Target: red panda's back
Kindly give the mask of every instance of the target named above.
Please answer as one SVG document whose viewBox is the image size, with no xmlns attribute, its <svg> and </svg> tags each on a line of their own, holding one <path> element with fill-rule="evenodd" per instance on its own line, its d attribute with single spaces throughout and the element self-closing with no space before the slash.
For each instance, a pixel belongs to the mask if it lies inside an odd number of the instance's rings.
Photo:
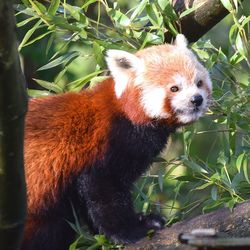
<svg viewBox="0 0 250 250">
<path fill-rule="evenodd" d="M 86 92 L 79 94 L 73 93 L 69 93 L 51 97 L 31 100 L 29 106 L 29 111 L 26 118 L 25 141 L 25 170 L 27 186 L 28 200 L 28 214 L 37 214 L 44 206 L 48 207 L 57 201 L 58 193 L 69 181 L 70 176 L 76 174 L 87 165 L 90 165 L 96 158 L 101 157 L 105 150 L 107 142 L 108 129 L 110 128 L 111 119 L 114 109 L 112 84 L 108 81 L 92 92 Z"/>
</svg>

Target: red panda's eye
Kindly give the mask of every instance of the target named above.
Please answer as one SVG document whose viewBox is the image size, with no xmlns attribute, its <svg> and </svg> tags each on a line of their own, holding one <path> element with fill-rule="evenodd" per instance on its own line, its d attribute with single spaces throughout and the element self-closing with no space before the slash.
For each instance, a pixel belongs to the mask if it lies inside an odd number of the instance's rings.
<svg viewBox="0 0 250 250">
<path fill-rule="evenodd" d="M 201 81 L 200 79 L 197 83 L 197 86 L 198 88 L 202 87 L 203 83 L 202 79 Z"/>
<path fill-rule="evenodd" d="M 180 89 L 176 86 L 173 86 L 169 89 L 173 92 L 176 92 Z"/>
</svg>

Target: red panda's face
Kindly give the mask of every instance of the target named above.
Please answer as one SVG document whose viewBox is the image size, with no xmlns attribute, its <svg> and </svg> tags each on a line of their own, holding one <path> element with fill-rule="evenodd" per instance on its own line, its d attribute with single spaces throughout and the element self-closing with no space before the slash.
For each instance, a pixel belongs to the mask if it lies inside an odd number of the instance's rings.
<svg viewBox="0 0 250 250">
<path fill-rule="evenodd" d="M 174 45 L 166 45 L 155 46 L 139 51 L 134 55 L 127 52 L 114 50 L 108 51 L 107 62 L 115 81 L 115 91 L 117 98 L 121 99 L 129 92 L 138 92 L 134 105 L 140 105 L 145 115 L 150 118 L 155 119 L 170 119 L 180 124 L 185 124 L 190 123 L 196 120 L 207 110 L 212 89 L 211 81 L 207 71 L 198 61 L 195 56 L 187 47 L 187 41 L 183 35 L 178 35 Z"/>
</svg>

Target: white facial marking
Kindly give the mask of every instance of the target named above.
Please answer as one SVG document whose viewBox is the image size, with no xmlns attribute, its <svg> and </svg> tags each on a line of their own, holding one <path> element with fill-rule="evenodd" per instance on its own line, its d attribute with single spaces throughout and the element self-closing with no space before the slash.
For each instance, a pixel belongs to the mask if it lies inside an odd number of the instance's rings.
<svg viewBox="0 0 250 250">
<path fill-rule="evenodd" d="M 151 118 L 165 118 L 169 117 L 169 114 L 168 113 L 164 111 L 164 104 L 166 96 L 166 92 L 165 88 L 161 87 L 149 87 L 149 86 L 142 89 L 141 98 L 141 103 L 143 107 L 146 114 Z"/>
<path fill-rule="evenodd" d="M 117 98 L 121 97 L 122 94 L 125 90 L 129 82 L 131 75 L 132 71 L 136 73 L 141 71 L 143 67 L 143 63 L 141 59 L 134 55 L 128 52 L 120 50 L 108 50 L 106 59 L 108 66 L 109 70 L 110 70 L 115 82 L 115 91 Z M 122 65 L 121 61 L 122 61 L 127 63 L 127 67 Z"/>
</svg>

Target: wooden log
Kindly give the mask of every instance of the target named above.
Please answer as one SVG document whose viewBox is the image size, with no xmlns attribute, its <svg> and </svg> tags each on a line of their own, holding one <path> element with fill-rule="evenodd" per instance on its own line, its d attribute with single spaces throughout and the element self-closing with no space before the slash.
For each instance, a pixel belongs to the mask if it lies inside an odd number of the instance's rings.
<svg viewBox="0 0 250 250">
<path fill-rule="evenodd" d="M 195 229 L 200 228 L 212 228 L 221 233 L 225 233 L 226 236 L 239 237 L 245 237 L 250 236 L 250 201 L 237 205 L 231 212 L 228 208 L 223 208 L 216 211 L 198 216 L 190 220 L 185 220 L 172 225 L 171 227 L 167 228 L 156 233 L 156 235 L 151 239 L 146 238 L 142 240 L 135 244 L 127 246 L 125 249 L 128 250 L 156 250 L 179 249 L 188 249 L 187 245 L 180 246 L 178 239 L 180 233 L 188 233 Z"/>
</svg>

